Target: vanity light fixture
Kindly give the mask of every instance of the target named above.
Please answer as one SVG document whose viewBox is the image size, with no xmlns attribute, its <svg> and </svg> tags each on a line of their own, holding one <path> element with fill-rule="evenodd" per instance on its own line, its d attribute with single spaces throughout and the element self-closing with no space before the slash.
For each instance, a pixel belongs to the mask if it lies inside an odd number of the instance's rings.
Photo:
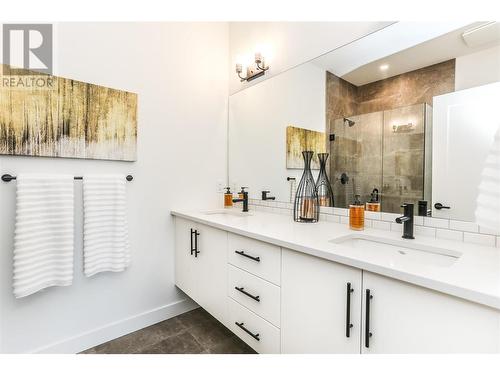
<svg viewBox="0 0 500 375">
<path fill-rule="evenodd" d="M 414 130 L 414 124 L 411 122 L 406 123 L 408 124 L 395 124 L 392 126 L 393 130 L 393 133 L 406 133 L 410 132 Z"/>
<path fill-rule="evenodd" d="M 385 71 L 388 70 L 389 66 L 388 64 L 384 64 L 379 67 L 379 68 L 381 71 Z"/>
<path fill-rule="evenodd" d="M 269 68 L 265 63 L 261 53 L 257 52 L 255 54 L 254 64 L 247 67 L 246 77 L 241 76 L 242 70 L 243 72 L 243 67 L 241 63 L 236 64 L 236 72 L 241 82 L 253 80 L 260 77 L 264 75 Z"/>
</svg>

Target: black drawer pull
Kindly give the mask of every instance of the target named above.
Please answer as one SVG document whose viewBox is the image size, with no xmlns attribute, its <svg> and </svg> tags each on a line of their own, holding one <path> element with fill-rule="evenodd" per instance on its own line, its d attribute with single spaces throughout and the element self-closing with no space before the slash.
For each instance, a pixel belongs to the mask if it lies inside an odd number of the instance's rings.
<svg viewBox="0 0 500 375">
<path fill-rule="evenodd" d="M 193 255 L 193 252 L 196 258 L 199 252 L 200 254 L 200 252 L 198 249 L 198 241 L 197 239 L 200 234 L 197 230 L 193 230 L 191 227 L 191 255 Z M 194 236 L 194 247 L 193 244 L 193 234 Z"/>
<path fill-rule="evenodd" d="M 253 260 L 257 262 L 260 262 L 260 257 L 254 257 L 247 254 L 243 251 L 235 251 L 235 253 Z"/>
<path fill-rule="evenodd" d="M 254 296 L 251 294 L 245 291 L 243 287 L 236 287 L 235 285 L 235 289 L 242 293 L 243 294 L 249 297 L 258 302 L 260 302 L 260 296 Z"/>
<path fill-rule="evenodd" d="M 365 347 L 369 349 L 369 341 L 372 336 L 372 334 L 370 331 L 370 302 L 373 297 L 371 294 L 370 289 L 366 289 L 366 295 L 365 322 Z"/>
<path fill-rule="evenodd" d="M 235 322 L 236 325 L 248 334 L 255 339 L 255 340 L 260 341 L 260 334 L 255 334 L 250 331 L 246 328 L 245 329 L 243 321 L 242 323 Z"/>
<path fill-rule="evenodd" d="M 350 320 L 351 299 L 351 293 L 355 290 L 351 288 L 351 284 L 349 281 L 346 286 L 346 337 L 350 337 L 350 330 L 353 326 L 353 325 Z"/>
</svg>

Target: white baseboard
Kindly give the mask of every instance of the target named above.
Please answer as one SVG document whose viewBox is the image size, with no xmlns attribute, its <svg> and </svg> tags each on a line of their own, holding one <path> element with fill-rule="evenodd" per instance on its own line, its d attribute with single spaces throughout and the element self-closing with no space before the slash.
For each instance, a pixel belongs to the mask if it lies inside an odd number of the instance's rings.
<svg viewBox="0 0 500 375">
<path fill-rule="evenodd" d="M 31 351 L 31 353 L 46 353 L 69 354 L 77 353 L 143 328 L 173 317 L 198 307 L 198 305 L 190 299 L 186 298 L 161 307 L 132 316 L 116 322 L 111 323 L 69 338 L 38 348 Z"/>
</svg>

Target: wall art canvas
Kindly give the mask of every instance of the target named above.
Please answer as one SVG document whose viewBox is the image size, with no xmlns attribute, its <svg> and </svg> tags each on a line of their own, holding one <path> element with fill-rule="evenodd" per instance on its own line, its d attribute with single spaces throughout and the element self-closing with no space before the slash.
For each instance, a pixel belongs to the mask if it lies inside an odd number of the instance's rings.
<svg viewBox="0 0 500 375">
<path fill-rule="evenodd" d="M 137 160 L 137 94 L 59 77 L 26 71 L 24 75 L 0 75 L 0 154 L 14 155 L 99 159 L 133 161 Z"/>
<path fill-rule="evenodd" d="M 311 169 L 319 170 L 320 166 L 317 154 L 326 152 L 326 138 L 325 133 L 292 126 L 287 126 L 286 131 L 286 169 L 303 169 L 304 167 L 302 152 L 306 150 L 315 151 L 311 163 Z"/>
</svg>

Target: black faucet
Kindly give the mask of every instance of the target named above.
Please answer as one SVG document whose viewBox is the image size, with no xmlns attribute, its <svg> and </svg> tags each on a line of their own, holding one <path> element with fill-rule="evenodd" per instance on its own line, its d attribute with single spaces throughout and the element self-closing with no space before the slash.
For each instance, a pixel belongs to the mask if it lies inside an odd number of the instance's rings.
<svg viewBox="0 0 500 375">
<path fill-rule="evenodd" d="M 414 239 L 413 233 L 414 231 L 414 205 L 409 203 L 405 203 L 400 207 L 404 208 L 404 215 L 395 219 L 396 223 L 400 224 L 403 223 L 404 225 L 402 238 L 409 239 Z"/>
<path fill-rule="evenodd" d="M 262 191 L 262 200 L 275 200 L 275 197 L 270 197 L 266 195 L 269 193 L 270 193 L 270 191 Z"/>
<path fill-rule="evenodd" d="M 244 212 L 248 212 L 249 211 L 248 206 L 248 192 L 244 191 L 243 191 L 239 193 L 243 195 L 243 198 L 234 198 L 232 201 L 234 202 L 232 203 L 243 202 L 243 207 L 242 211 Z"/>
</svg>

